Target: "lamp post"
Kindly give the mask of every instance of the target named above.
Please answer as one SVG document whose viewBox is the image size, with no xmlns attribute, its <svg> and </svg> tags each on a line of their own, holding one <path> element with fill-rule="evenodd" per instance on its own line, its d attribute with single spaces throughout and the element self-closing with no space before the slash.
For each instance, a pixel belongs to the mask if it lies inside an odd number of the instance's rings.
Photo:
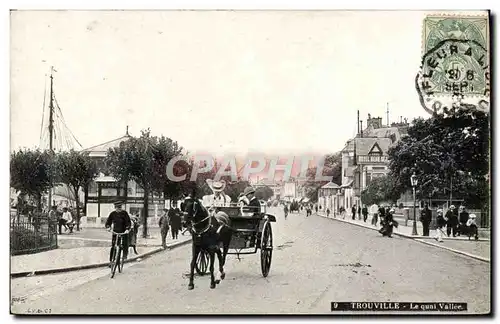
<svg viewBox="0 0 500 324">
<path fill-rule="evenodd" d="M 418 235 L 416 221 L 416 187 L 418 183 L 418 180 L 414 172 L 413 174 L 410 178 L 411 181 L 411 185 L 413 189 L 413 193 L 414 205 L 413 204 L 414 209 L 414 213 L 413 226 L 412 234 L 413 236 L 417 236 Z"/>
</svg>

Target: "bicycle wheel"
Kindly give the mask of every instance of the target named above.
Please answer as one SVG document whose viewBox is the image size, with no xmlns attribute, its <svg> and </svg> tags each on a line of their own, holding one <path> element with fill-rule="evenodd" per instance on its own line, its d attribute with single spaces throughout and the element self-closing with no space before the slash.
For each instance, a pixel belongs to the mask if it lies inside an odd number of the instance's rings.
<svg viewBox="0 0 500 324">
<path fill-rule="evenodd" d="M 125 260 L 124 255 L 124 253 L 122 253 L 122 248 L 119 248 L 120 252 L 119 257 L 120 255 L 120 261 L 118 265 L 118 269 L 119 273 L 122 273 Z"/>
<path fill-rule="evenodd" d="M 114 260 L 113 265 L 112 263 L 111 274 L 111 278 L 113 278 L 119 265 L 121 260 L 120 261 L 121 253 L 121 248 L 117 248 L 115 253 Z"/>
</svg>

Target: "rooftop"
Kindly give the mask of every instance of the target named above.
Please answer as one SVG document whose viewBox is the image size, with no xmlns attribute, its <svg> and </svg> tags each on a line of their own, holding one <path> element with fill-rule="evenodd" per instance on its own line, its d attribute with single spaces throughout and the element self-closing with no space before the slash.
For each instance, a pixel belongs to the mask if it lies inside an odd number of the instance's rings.
<svg viewBox="0 0 500 324">
<path fill-rule="evenodd" d="M 330 182 L 321 187 L 321 189 L 338 189 L 341 187 L 335 183 L 330 181 Z"/>
<path fill-rule="evenodd" d="M 128 140 L 131 136 L 127 134 L 126 135 L 119 138 L 90 147 L 82 150 L 82 152 L 88 152 L 90 156 L 105 156 L 107 152 L 110 148 L 115 148 L 119 146 L 121 142 Z"/>
<path fill-rule="evenodd" d="M 367 155 L 371 152 L 375 152 L 379 151 L 378 149 L 379 147 L 383 154 L 387 154 L 388 150 L 393 143 L 392 138 L 382 137 L 365 137 L 361 138 L 356 138 L 349 140 L 343 150 L 346 152 L 350 152 L 354 151 L 354 140 L 356 143 L 356 155 Z"/>
</svg>

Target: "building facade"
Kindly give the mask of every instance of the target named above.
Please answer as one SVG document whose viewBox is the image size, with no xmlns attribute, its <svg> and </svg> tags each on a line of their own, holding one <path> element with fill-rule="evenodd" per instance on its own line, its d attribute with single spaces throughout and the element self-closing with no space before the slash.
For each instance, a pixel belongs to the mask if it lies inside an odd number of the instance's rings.
<svg viewBox="0 0 500 324">
<path fill-rule="evenodd" d="M 318 205 L 323 211 L 330 210 L 332 214 L 339 214 L 339 209 L 342 205 L 340 202 L 342 198 L 341 192 L 341 188 L 339 185 L 332 182 L 330 182 L 318 189 Z"/>
<path fill-rule="evenodd" d="M 119 181 L 107 173 L 104 163 L 108 150 L 119 146 L 123 141 L 127 141 L 131 136 L 127 133 L 125 136 L 82 150 L 83 152 L 87 152 L 92 159 L 97 163 L 100 173 L 98 177 L 92 181 L 86 189 L 84 195 L 84 203 L 85 217 L 84 221 L 89 228 L 94 225 L 98 227 L 104 224 L 110 212 L 114 210 L 114 202 L 119 200 L 124 202 L 124 209 L 131 215 L 136 215 L 140 216 L 144 215 L 144 190 L 132 180 L 125 183 Z M 157 218 L 164 207 L 165 201 L 162 197 L 151 195 L 149 199 L 148 217 Z"/>
<path fill-rule="evenodd" d="M 398 123 L 393 123 L 389 126 L 382 125 L 382 117 L 373 118 L 369 115 L 366 123 L 367 127 L 360 130 L 356 137 L 349 139 L 341 152 L 342 156 L 342 176 L 341 193 L 342 197 L 340 203 L 347 210 L 351 209 L 354 205 L 359 206 L 361 203 L 361 193 L 374 179 L 384 176 L 389 172 L 388 163 L 388 152 L 389 148 L 396 144 L 402 137 L 406 135 L 409 125 L 406 121 Z"/>
</svg>

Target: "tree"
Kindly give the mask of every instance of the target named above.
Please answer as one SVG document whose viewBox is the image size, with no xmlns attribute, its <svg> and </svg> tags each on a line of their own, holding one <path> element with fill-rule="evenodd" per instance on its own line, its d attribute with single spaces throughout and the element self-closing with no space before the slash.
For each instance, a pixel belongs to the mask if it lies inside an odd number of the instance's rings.
<svg viewBox="0 0 500 324">
<path fill-rule="evenodd" d="M 177 182 L 170 179 L 167 174 L 167 165 L 175 157 L 181 156 L 182 148 L 178 143 L 167 137 L 162 136 L 158 138 L 153 137 L 153 170 L 154 174 L 153 179 L 153 190 L 167 198 L 173 201 L 180 199 L 182 194 L 183 182 Z M 181 176 L 187 164 L 180 161 L 174 165 L 174 175 Z M 190 175 L 188 174 L 186 178 Z"/>
<path fill-rule="evenodd" d="M 143 237 L 147 238 L 147 222 L 149 211 L 149 197 L 152 192 L 161 190 L 162 186 L 166 184 L 168 180 L 164 177 L 167 164 L 171 158 L 179 153 L 181 149 L 177 143 L 168 138 L 163 137 L 159 138 L 151 136 L 150 129 L 142 130 L 140 138 L 132 137 L 126 141 L 121 142 L 119 147 L 109 149 L 106 159 L 106 163 L 112 175 L 120 181 L 125 182 L 132 180 L 138 184 L 144 191 L 144 200 L 143 204 L 144 208 L 143 219 Z"/>
<path fill-rule="evenodd" d="M 366 189 L 361 192 L 361 199 L 362 203 L 367 205 L 378 204 L 387 201 L 395 203 L 400 196 L 400 194 L 395 188 L 394 183 L 394 179 L 389 176 L 383 176 L 372 180 Z"/>
<path fill-rule="evenodd" d="M 272 196 L 273 198 L 274 192 L 270 187 L 266 186 L 261 186 L 263 187 L 259 187 L 256 189 L 255 196 L 260 200 L 268 201 Z"/>
<path fill-rule="evenodd" d="M 15 189 L 21 192 L 22 196 L 27 195 L 36 198 L 37 210 L 41 212 L 42 202 L 42 194 L 51 188 L 51 180 L 53 175 L 54 167 L 53 169 L 54 155 L 52 152 L 48 151 L 23 149 L 12 153 L 10 159 L 10 186 Z"/>
<path fill-rule="evenodd" d="M 452 191 L 454 196 L 464 198 L 470 205 L 485 207 L 489 199 L 489 194 L 484 190 L 488 188 L 487 177 L 489 170 L 489 119 L 486 113 L 476 110 L 467 110 L 455 107 L 450 109 L 444 109 L 442 114 L 435 114 L 429 119 L 415 119 L 408 130 L 408 136 L 403 138 L 397 145 L 389 150 L 389 160 L 390 174 L 395 180 L 395 185 L 401 193 L 411 188 L 410 177 L 413 173 L 418 177 L 417 196 L 423 198 L 444 198 Z"/>
<path fill-rule="evenodd" d="M 56 155 L 56 164 L 57 180 L 67 185 L 74 192 L 76 204 L 76 215 L 77 231 L 79 231 L 80 219 L 79 197 L 78 193 L 80 188 L 86 188 L 90 182 L 98 175 L 97 164 L 89 157 L 88 153 L 82 153 L 73 150 L 66 152 L 62 152 Z"/>
<path fill-rule="evenodd" d="M 342 177 L 342 159 L 341 154 L 342 153 L 338 152 L 334 154 L 329 154 L 324 157 L 324 166 L 322 175 L 331 177 L 330 181 L 340 185 Z M 304 185 L 305 189 L 306 197 L 310 199 L 313 203 L 317 201 L 318 191 L 321 187 L 328 183 L 328 181 L 316 181 L 317 167 L 308 168 L 306 176 L 307 181 Z"/>
</svg>

